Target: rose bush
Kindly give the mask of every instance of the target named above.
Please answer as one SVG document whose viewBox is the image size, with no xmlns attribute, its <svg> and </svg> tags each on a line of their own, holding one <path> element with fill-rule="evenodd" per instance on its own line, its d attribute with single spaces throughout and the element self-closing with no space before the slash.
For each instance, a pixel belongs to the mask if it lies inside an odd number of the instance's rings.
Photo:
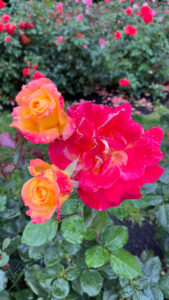
<svg viewBox="0 0 169 300">
<path fill-rule="evenodd" d="M 160 300 L 168 297 L 168 274 L 165 270 L 168 266 L 168 195 L 167 189 L 168 177 L 168 169 L 160 176 L 163 172 L 163 168 L 157 165 L 162 158 L 162 154 L 159 148 L 163 133 L 159 126 L 146 130 L 131 118 L 131 106 L 127 103 L 115 109 L 102 105 L 95 105 L 88 102 L 76 104 L 68 109 L 67 119 L 71 119 L 75 126 L 71 136 L 64 140 L 62 135 L 50 144 L 49 149 L 50 159 L 59 166 L 48 164 L 47 150 L 46 145 L 36 148 L 24 138 L 24 132 L 16 132 L 15 140 L 9 133 L 1 133 L 0 138 L 0 151 L 5 155 L 0 157 L 0 223 L 1 227 L 0 244 L 0 299 L 36 299 L 40 297 L 45 300 L 56 299 L 70 300 L 81 299 L 113 299 L 127 298 L 135 300 L 138 295 L 144 299 L 148 299 L 149 295 L 154 300 L 157 294 Z M 136 253 L 139 259 L 127 251 L 128 230 L 126 226 L 125 219 L 141 224 L 146 218 L 157 221 L 161 237 L 162 249 L 164 255 L 163 266 L 159 257 L 155 256 L 150 252 Z M 29 109 L 33 93 L 29 93 L 30 86 L 37 88 L 33 100 L 44 103 L 49 95 L 40 83 L 45 82 L 57 91 L 49 79 L 36 79 L 23 88 L 16 98 L 20 107 L 24 101 L 25 109 Z M 14 157 L 5 160 L 7 149 L 14 153 Z M 165 126 L 169 116 L 164 113 L 162 122 Z M 141 197 L 140 188 L 145 183 L 150 183 L 142 188 L 143 199 L 136 199 Z M 145 119 L 142 120 L 140 115 L 134 115 L 141 121 L 146 125 Z M 18 110 L 18 119 L 22 114 L 22 110 Z M 149 184 L 159 178 L 161 182 Z M 58 110 L 53 111 L 57 119 Z M 13 133 L 15 129 L 11 128 L 9 132 Z M 54 95 L 51 99 L 58 100 Z M 152 121 L 154 126 L 155 120 L 153 116 Z M 135 197 L 136 200 L 126 200 Z M 30 178 L 29 172 L 34 177 Z M 76 192 L 77 188 L 80 197 Z"/>
<path fill-rule="evenodd" d="M 50 78 L 57 85 L 59 90 L 72 94 L 83 93 L 88 93 L 93 90 L 96 84 L 118 88 L 120 78 L 127 78 L 130 82 L 130 86 L 122 89 L 137 97 L 142 93 L 151 92 L 154 98 L 165 95 L 161 90 L 161 84 L 168 81 L 168 53 L 169 49 L 168 36 L 168 13 L 166 5 L 158 5 L 158 2 L 148 2 L 148 6 L 143 2 L 116 1 L 103 2 L 73 1 L 61 2 L 62 11 L 58 10 L 56 3 L 50 1 L 42 3 L 38 1 L 31 2 L 11 1 L 0 10 L 1 22 L 0 20 L 1 63 L 0 67 L 1 93 L 7 95 L 6 102 L 20 89 L 21 85 L 33 77 L 35 71 L 33 67 L 36 63 L 39 72 Z M 126 34 L 124 28 L 134 28 L 134 35 Z M 29 74 L 22 76 L 22 72 L 27 66 L 30 70 Z M 129 5 L 133 13 L 125 13 Z M 104 40 L 104 44 L 100 45 L 99 40 Z"/>
</svg>

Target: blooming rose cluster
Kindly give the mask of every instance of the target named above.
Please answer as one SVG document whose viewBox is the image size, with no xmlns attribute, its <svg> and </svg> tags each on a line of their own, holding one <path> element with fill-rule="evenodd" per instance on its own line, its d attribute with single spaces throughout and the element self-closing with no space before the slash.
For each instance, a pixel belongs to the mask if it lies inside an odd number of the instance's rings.
<svg viewBox="0 0 169 300">
<path fill-rule="evenodd" d="M 29 209 L 27 213 L 31 218 L 34 223 L 40 223 L 48 221 L 57 209 L 59 218 L 61 206 L 69 197 L 73 189 L 73 182 L 76 182 L 77 191 L 85 205 L 98 210 L 104 210 L 110 207 L 118 206 L 124 199 L 138 199 L 142 196 L 140 192 L 142 186 L 146 183 L 150 183 L 155 181 L 160 177 L 164 169 L 157 165 L 163 157 L 160 148 L 160 144 L 163 136 L 163 132 L 159 127 L 155 127 L 149 130 L 144 130 L 141 125 L 132 120 L 130 103 L 126 103 L 116 108 L 103 105 L 97 105 L 87 102 L 76 104 L 68 108 L 67 114 L 63 111 L 64 105 L 64 100 L 54 84 L 48 78 L 41 78 L 33 81 L 23 87 L 21 92 L 17 95 L 16 100 L 18 106 L 14 108 L 12 126 L 20 130 L 23 134 L 25 138 L 34 143 L 49 143 L 49 155 L 52 165 L 46 163 L 39 159 L 30 161 L 29 172 L 34 177 L 24 184 L 22 191 L 22 198 L 25 204 Z M 70 179 L 65 170 L 74 160 L 78 160 Z"/>
<path fill-rule="evenodd" d="M 140 9 L 140 13 L 142 17 L 142 19 L 146 24 L 147 22 L 147 24 L 152 22 L 153 21 L 153 17 L 151 9 L 149 6 L 144 6 Z"/>
</svg>

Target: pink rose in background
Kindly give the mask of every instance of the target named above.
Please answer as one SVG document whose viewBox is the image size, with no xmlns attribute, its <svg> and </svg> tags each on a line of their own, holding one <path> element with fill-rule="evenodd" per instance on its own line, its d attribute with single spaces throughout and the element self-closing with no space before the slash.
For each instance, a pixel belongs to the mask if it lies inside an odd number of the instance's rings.
<svg viewBox="0 0 169 300">
<path fill-rule="evenodd" d="M 64 3 L 60 2 L 56 5 L 56 10 L 55 8 L 56 12 L 58 12 L 60 14 L 64 13 L 63 12 L 63 4 Z"/>
<path fill-rule="evenodd" d="M 4 14 L 1 16 L 1 20 L 2 19 L 4 23 L 6 23 L 10 21 L 10 16 L 8 14 Z"/>
<path fill-rule="evenodd" d="M 105 41 L 104 39 L 99 39 L 99 45 L 102 46 L 104 45 Z"/>
<path fill-rule="evenodd" d="M 82 21 L 83 19 L 83 15 L 81 14 L 80 13 L 77 17 L 78 22 L 79 21 Z"/>
<path fill-rule="evenodd" d="M 5 42 L 9 43 L 11 40 L 12 39 L 8 36 L 7 36 L 4 38 Z"/>
</svg>

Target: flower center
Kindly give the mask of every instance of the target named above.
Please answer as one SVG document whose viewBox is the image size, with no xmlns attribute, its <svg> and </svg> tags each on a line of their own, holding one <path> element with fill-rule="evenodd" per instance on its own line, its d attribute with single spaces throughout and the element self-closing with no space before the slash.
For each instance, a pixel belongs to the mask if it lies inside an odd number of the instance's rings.
<svg viewBox="0 0 169 300">
<path fill-rule="evenodd" d="M 47 95 L 42 91 L 41 90 L 37 90 L 37 91 L 33 93 L 30 99 L 29 105 L 31 112 L 31 113 L 36 114 L 41 114 L 45 112 L 49 107 L 50 106 L 50 102 L 51 102 Z"/>
<path fill-rule="evenodd" d="M 39 185 L 35 188 L 33 195 L 34 202 L 38 204 L 43 203 L 46 201 L 48 195 L 48 191 L 46 187 Z"/>
</svg>

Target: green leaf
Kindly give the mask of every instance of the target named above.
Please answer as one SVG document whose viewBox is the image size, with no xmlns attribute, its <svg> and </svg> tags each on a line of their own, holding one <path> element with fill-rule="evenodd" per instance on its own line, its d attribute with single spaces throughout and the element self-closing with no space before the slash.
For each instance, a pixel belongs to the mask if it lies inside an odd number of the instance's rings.
<svg viewBox="0 0 169 300">
<path fill-rule="evenodd" d="M 129 298 L 132 297 L 133 294 L 135 289 L 134 286 L 130 285 L 125 286 L 122 290 L 122 292 L 121 292 L 123 297 L 125 298 Z"/>
<path fill-rule="evenodd" d="M 162 269 L 161 261 L 160 261 L 159 257 L 153 257 L 149 259 L 144 266 L 143 271 L 143 275 L 147 277 L 152 284 L 157 284 L 160 278 L 160 274 Z"/>
<path fill-rule="evenodd" d="M 164 172 L 160 178 L 159 179 L 161 183 L 168 184 L 169 182 L 169 168 L 166 168 Z"/>
<path fill-rule="evenodd" d="M 80 244 L 84 238 L 85 233 L 85 229 L 83 219 L 80 217 L 76 215 L 65 219 L 64 220 L 61 227 L 61 231 L 63 235 L 64 239 L 73 244 Z"/>
<path fill-rule="evenodd" d="M 92 231 L 87 231 L 85 234 L 85 240 L 91 241 L 95 239 L 95 233 Z"/>
<path fill-rule="evenodd" d="M 64 239 L 61 245 L 61 247 L 63 251 L 64 257 L 70 256 L 71 257 L 77 254 L 81 249 L 81 245 L 77 245 L 73 244 L 70 243 L 65 240 Z"/>
<path fill-rule="evenodd" d="M 9 261 L 9 257 L 4 251 L 1 256 L 0 263 L 0 267 L 4 267 L 8 262 Z"/>
<path fill-rule="evenodd" d="M 147 194 L 155 193 L 157 189 L 158 185 L 157 183 L 148 183 L 150 184 L 145 184 L 143 187 L 143 189 L 146 195 Z"/>
<path fill-rule="evenodd" d="M 106 290 L 108 289 L 104 289 L 103 296 L 102 300 L 119 300 L 120 299 L 119 296 L 116 291 L 112 291 L 112 289 Z"/>
<path fill-rule="evenodd" d="M 52 285 L 52 295 L 55 297 L 52 299 L 63 299 L 68 296 L 69 292 L 70 289 L 69 284 L 65 279 L 61 278 L 60 278 L 56 280 L 55 280 Z"/>
<path fill-rule="evenodd" d="M 76 167 L 79 157 L 75 160 L 70 164 L 68 166 L 64 171 L 65 172 L 69 175 L 70 178 L 73 173 Z"/>
<path fill-rule="evenodd" d="M 115 251 L 114 252 L 110 257 L 110 262 L 112 267 L 114 271 L 119 277 L 123 277 L 127 279 L 132 279 L 137 277 L 141 275 L 141 271 L 139 263 L 135 257 L 125 250 L 123 249 L 119 249 Z"/>
<path fill-rule="evenodd" d="M 94 246 L 94 247 L 87 249 L 86 253 L 85 254 L 85 259 L 86 263 L 89 268 L 94 267 L 92 268 L 97 268 L 102 266 L 109 261 L 109 255 L 108 251 L 101 246 Z"/>
<path fill-rule="evenodd" d="M 34 293 L 40 297 L 41 296 L 45 298 L 45 299 L 47 298 L 47 294 L 45 290 L 40 286 L 37 276 L 38 278 L 38 274 L 42 271 L 42 268 L 38 265 L 31 265 L 33 266 L 29 266 L 29 268 L 25 270 L 25 279 L 26 283 Z"/>
<path fill-rule="evenodd" d="M 61 259 L 63 256 L 63 252 L 60 247 L 61 246 L 54 245 L 52 246 L 50 246 L 47 250 L 44 257 L 44 261 L 46 266 L 51 267 L 58 263 Z"/>
<path fill-rule="evenodd" d="M 3 251 L 7 249 L 10 244 L 11 240 L 10 238 L 6 238 L 3 242 L 2 245 L 2 249 Z"/>
<path fill-rule="evenodd" d="M 95 296 L 99 294 L 103 284 L 103 279 L 99 272 L 95 270 L 90 270 L 90 269 L 88 270 L 84 270 L 80 277 L 80 281 L 83 292 L 84 292 L 90 296 L 91 297 Z"/>
<path fill-rule="evenodd" d="M 111 263 L 109 263 L 105 265 L 101 268 L 99 270 L 103 276 L 104 277 L 110 280 L 113 279 L 117 279 L 117 277 L 112 268 L 110 264 Z"/>
<path fill-rule="evenodd" d="M 125 211 L 122 205 L 121 205 L 117 207 L 113 207 L 108 210 L 110 213 L 111 214 L 117 218 L 122 221 L 125 217 Z"/>
<path fill-rule="evenodd" d="M 37 276 L 37 277 L 39 281 L 40 286 L 46 291 L 49 293 L 51 292 L 51 285 L 53 278 L 51 275 L 43 272 L 40 272 Z"/>
<path fill-rule="evenodd" d="M 145 276 L 141 276 L 137 279 L 136 284 L 136 285 L 139 289 L 143 290 L 143 289 L 148 287 L 150 285 L 150 281 L 149 278 L 148 278 Z"/>
<path fill-rule="evenodd" d="M 108 250 L 113 251 L 118 248 L 122 248 L 126 243 L 128 239 L 128 231 L 127 227 L 123 226 L 121 226 L 115 225 L 110 227 L 104 232 L 103 237 L 104 242 L 105 246 Z"/>
<path fill-rule="evenodd" d="M 132 297 L 132 300 L 150 300 L 149 297 L 145 295 L 142 291 L 138 290 L 135 289 L 134 293 Z"/>
<path fill-rule="evenodd" d="M 88 209 L 85 208 L 87 207 L 84 207 L 84 215 L 85 227 L 86 227 L 88 231 L 94 231 L 98 236 L 106 224 L 107 216 L 107 215 L 105 211 L 99 211 Z M 86 209 L 87 210 L 87 214 L 86 211 Z"/>
<path fill-rule="evenodd" d="M 145 295 L 147 296 L 149 300 L 164 300 L 163 294 L 158 287 L 150 287 L 152 286 L 148 287 L 148 288 L 144 290 Z"/>
<path fill-rule="evenodd" d="M 29 247 L 28 251 L 30 259 L 31 258 L 37 260 L 42 258 L 43 256 L 44 258 L 45 250 L 44 246 L 40 246 L 38 247 Z"/>
<path fill-rule="evenodd" d="M 49 275 L 53 278 L 57 278 L 62 275 L 63 269 L 62 265 L 58 263 L 57 263 L 51 267 L 47 267 L 46 270 Z"/>
<path fill-rule="evenodd" d="M 14 292 L 11 293 L 14 298 L 14 299 L 19 300 L 24 300 L 22 299 L 27 300 L 34 300 L 34 296 L 31 290 L 29 289 L 24 289 Z M 11 300 L 11 298 L 9 299 Z"/>
<path fill-rule="evenodd" d="M 78 211 L 79 209 L 78 203 L 79 203 L 78 197 L 79 197 L 77 193 L 73 193 L 70 198 L 66 201 L 64 203 L 62 207 L 61 208 L 61 215 L 73 214 L 74 213 Z"/>
<path fill-rule="evenodd" d="M 160 281 L 159 286 L 163 293 L 166 299 L 169 299 L 169 271 L 167 274 L 161 277 Z"/>
<path fill-rule="evenodd" d="M 72 267 L 72 268 L 68 270 L 67 275 L 67 279 L 70 281 L 72 281 L 78 278 L 80 274 L 81 271 L 80 268 L 79 268 L 75 266 Z"/>
<path fill-rule="evenodd" d="M 83 292 L 79 279 L 74 279 L 76 280 L 72 281 L 71 285 L 72 283 L 72 289 L 78 294 L 82 296 L 83 294 Z"/>
<path fill-rule="evenodd" d="M 6 275 L 4 271 L 0 270 L 0 292 L 2 292 L 5 288 L 8 280 L 7 279 Z"/>
<path fill-rule="evenodd" d="M 11 300 L 11 298 L 8 292 L 6 291 L 2 292 L 0 292 L 0 300 Z M 34 300 L 32 299 L 34 298 L 30 299 L 30 300 Z M 20 300 L 20 299 L 16 299 L 19 300 Z M 23 300 L 23 297 L 22 299 Z"/>
<path fill-rule="evenodd" d="M 29 246 L 35 247 L 40 246 L 52 240 L 56 235 L 58 224 L 57 220 L 54 217 L 47 222 L 45 223 L 41 223 L 34 225 L 31 220 L 25 228 L 23 232 L 22 239 L 22 243 L 24 243 L 28 245 Z"/>
<path fill-rule="evenodd" d="M 162 228 L 168 233 L 169 233 L 169 204 L 165 204 L 167 205 L 162 205 L 159 207 L 157 212 L 156 213 L 157 221 Z"/>
<path fill-rule="evenodd" d="M 20 259 L 24 262 L 27 262 L 31 260 L 30 256 L 29 258 L 28 250 L 28 246 L 25 244 L 20 244 L 17 249 L 17 250 L 19 254 Z"/>
<path fill-rule="evenodd" d="M 4 196 L 0 196 L 0 212 L 4 212 L 6 210 L 7 198 L 5 195 Z"/>
</svg>

